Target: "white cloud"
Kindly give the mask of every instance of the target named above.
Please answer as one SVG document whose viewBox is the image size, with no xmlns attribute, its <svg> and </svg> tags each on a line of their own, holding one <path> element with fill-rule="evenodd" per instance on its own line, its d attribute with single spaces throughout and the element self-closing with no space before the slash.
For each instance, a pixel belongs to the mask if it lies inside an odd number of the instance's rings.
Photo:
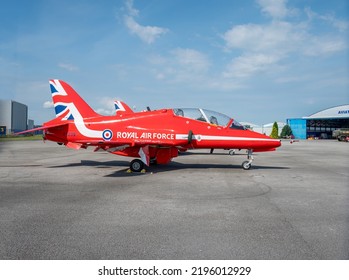
<svg viewBox="0 0 349 280">
<path fill-rule="evenodd" d="M 131 33 L 136 35 L 143 41 L 149 44 L 153 43 L 158 37 L 168 32 L 168 29 L 163 28 L 154 26 L 143 26 L 139 24 L 135 21 L 133 17 L 129 16 L 125 16 L 125 23 Z"/>
<path fill-rule="evenodd" d="M 107 97 L 103 97 L 99 99 L 99 103 L 101 107 L 100 106 L 97 110 L 96 108 L 96 112 L 102 115 L 106 115 L 108 116 L 115 115 L 115 110 L 114 101 L 116 100 L 120 100 L 122 99 Z"/>
<path fill-rule="evenodd" d="M 289 53 L 296 49 L 299 49 L 299 46 L 304 39 L 304 31 L 302 27 L 299 27 L 298 32 L 294 32 L 295 26 L 287 22 L 281 21 L 273 21 L 269 24 L 264 25 L 250 24 L 234 26 L 223 35 L 228 50 L 241 50 L 242 54 L 232 59 L 232 61 L 227 65 L 226 69 L 223 73 L 223 77 L 245 78 L 261 72 L 265 72 L 269 69 L 276 67 L 279 62 Z"/>
<path fill-rule="evenodd" d="M 152 64 L 155 65 L 162 65 L 166 63 L 168 59 L 163 56 L 159 54 L 150 54 L 152 55 L 148 56 L 147 61 Z"/>
<path fill-rule="evenodd" d="M 313 36 L 315 37 L 309 37 L 308 42 L 309 43 L 302 45 L 302 50 L 303 54 L 308 56 L 329 55 L 344 50 L 348 47 L 348 44 L 346 40 L 342 38 L 322 37 L 317 37 Z"/>
<path fill-rule="evenodd" d="M 139 15 L 139 11 L 133 7 L 133 0 L 127 0 L 126 3 L 127 15 L 124 16 L 124 22 L 127 27 L 131 33 L 136 35 L 143 41 L 148 44 L 149 44 L 153 43 L 156 39 L 162 35 L 167 33 L 168 29 L 160 27 L 154 26 L 144 26 L 135 21 L 135 17 Z"/>
<path fill-rule="evenodd" d="M 51 101 L 47 101 L 43 103 L 43 108 L 47 109 L 52 108 L 54 108 L 54 103 Z"/>
<path fill-rule="evenodd" d="M 59 63 L 58 66 L 63 69 L 67 70 L 71 72 L 76 71 L 80 70 L 79 69 L 78 67 L 72 64 L 66 63 Z"/>
<path fill-rule="evenodd" d="M 248 77 L 256 73 L 266 71 L 270 66 L 274 65 L 282 58 L 276 55 L 254 54 L 245 54 L 232 60 L 231 64 L 228 65 L 226 71 L 222 74 L 226 78 L 234 77 L 241 78 Z"/>
<path fill-rule="evenodd" d="M 135 9 L 133 6 L 133 0 L 127 0 L 125 3 L 127 11 L 130 16 L 138 16 L 139 12 L 139 10 Z"/>
<path fill-rule="evenodd" d="M 177 48 L 169 51 L 170 56 L 150 55 L 148 61 L 152 66 L 150 72 L 153 73 L 154 78 L 160 81 L 172 84 L 176 84 L 187 85 L 196 89 L 227 91 L 229 91 L 243 88 L 244 86 L 240 81 L 231 79 L 220 74 L 216 75 L 211 73 L 210 70 L 212 64 L 208 56 L 204 53 L 194 49 Z"/>
<path fill-rule="evenodd" d="M 321 15 L 311 10 L 312 9 L 308 7 L 304 9 L 304 10 L 310 21 L 315 20 L 321 20 L 326 22 L 330 24 L 339 31 L 341 32 L 345 32 L 349 27 L 349 22 L 347 21 L 338 19 L 334 17 L 334 15 L 329 14 L 325 15 Z"/>
<path fill-rule="evenodd" d="M 158 80 L 163 80 L 169 82 L 176 82 L 178 83 L 195 81 L 204 80 L 208 71 L 210 67 L 210 62 L 208 57 L 203 53 L 194 49 L 177 48 L 169 51 L 170 56 L 166 57 L 158 55 L 153 55 L 149 56 L 148 61 L 153 67 L 152 72 L 154 73 L 154 77 Z"/>
<path fill-rule="evenodd" d="M 156 75 L 156 79 L 159 80 L 164 80 L 166 76 L 165 75 L 164 73 L 157 73 Z"/>
<path fill-rule="evenodd" d="M 204 87 L 208 86 L 207 87 L 213 90 L 226 91 L 240 90 L 241 89 L 246 88 L 246 85 L 242 84 L 241 81 L 240 81 L 236 79 L 228 79 L 227 77 L 221 76 L 222 77 L 211 78 L 207 79 L 203 85 Z"/>
<path fill-rule="evenodd" d="M 257 0 L 257 2 L 261 7 L 262 12 L 266 14 L 271 16 L 273 18 L 283 18 L 287 16 L 289 12 L 289 11 L 286 6 L 286 0 Z"/>
<path fill-rule="evenodd" d="M 223 34 L 222 38 L 224 39 L 227 51 L 237 50 L 241 51 L 241 55 L 234 58 L 227 66 L 223 75 L 226 77 L 248 77 L 262 71 L 273 70 L 276 72 L 284 61 L 292 57 L 326 55 L 330 55 L 344 50 L 349 47 L 347 40 L 339 33 L 347 28 L 346 22 L 338 20 L 333 16 L 322 16 L 315 13 L 309 9 L 305 9 L 309 21 L 288 21 L 280 19 L 290 14 L 291 10 L 286 7 L 286 1 L 266 0 L 257 0 L 262 12 L 270 14 L 272 19 L 269 23 L 261 24 L 246 24 L 234 26 Z M 310 32 L 313 28 L 312 19 L 318 19 L 337 29 L 337 32 L 315 34 Z"/>
<path fill-rule="evenodd" d="M 306 23 L 293 24 L 281 21 L 274 21 L 266 25 L 261 25 L 251 24 L 234 26 L 223 35 L 227 49 L 239 49 L 244 51 L 270 54 L 270 53 L 282 55 L 293 53 L 297 53 L 301 55 L 323 55 L 341 51 L 347 48 L 347 43 L 344 39 L 333 34 L 318 35 L 314 35 L 308 32 L 309 27 Z"/>
<path fill-rule="evenodd" d="M 99 108 L 95 111 L 99 114 L 105 116 L 110 116 L 115 115 L 115 110 L 113 111 L 110 109 L 103 108 Z"/>
<path fill-rule="evenodd" d="M 226 47 L 229 49 L 241 49 L 251 51 L 271 51 L 284 52 L 288 49 L 293 48 L 299 44 L 304 39 L 305 31 L 305 27 L 301 25 L 299 27 L 283 21 L 274 21 L 269 24 L 263 25 L 252 24 L 238 25 L 233 27 L 222 36 L 226 43 Z"/>
<path fill-rule="evenodd" d="M 210 64 L 208 59 L 205 54 L 202 53 L 193 49 L 186 49 L 178 48 L 170 52 L 173 54 L 175 58 L 177 63 L 181 66 L 189 70 L 197 72 L 204 72 L 208 70 Z"/>
</svg>

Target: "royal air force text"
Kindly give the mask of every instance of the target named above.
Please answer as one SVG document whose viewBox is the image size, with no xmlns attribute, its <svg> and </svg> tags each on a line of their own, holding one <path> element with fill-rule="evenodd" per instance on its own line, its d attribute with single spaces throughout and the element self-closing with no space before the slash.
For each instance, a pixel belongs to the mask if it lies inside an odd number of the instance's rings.
<svg viewBox="0 0 349 280">
<path fill-rule="evenodd" d="M 159 133 L 153 132 L 154 133 L 145 132 L 141 133 L 143 134 L 139 134 L 136 132 L 117 132 L 116 134 L 116 138 L 121 139 L 145 139 L 164 140 L 174 140 L 175 138 L 175 134 L 171 133 Z"/>
</svg>

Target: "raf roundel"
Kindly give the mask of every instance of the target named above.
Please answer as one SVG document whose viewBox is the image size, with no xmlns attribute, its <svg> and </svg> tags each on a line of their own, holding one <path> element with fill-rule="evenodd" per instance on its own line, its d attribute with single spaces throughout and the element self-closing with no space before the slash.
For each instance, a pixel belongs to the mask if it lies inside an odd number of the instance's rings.
<svg viewBox="0 0 349 280">
<path fill-rule="evenodd" d="M 111 139 L 113 135 L 112 131 L 109 129 L 107 129 L 103 131 L 102 135 L 103 139 L 107 141 L 111 140 Z"/>
</svg>

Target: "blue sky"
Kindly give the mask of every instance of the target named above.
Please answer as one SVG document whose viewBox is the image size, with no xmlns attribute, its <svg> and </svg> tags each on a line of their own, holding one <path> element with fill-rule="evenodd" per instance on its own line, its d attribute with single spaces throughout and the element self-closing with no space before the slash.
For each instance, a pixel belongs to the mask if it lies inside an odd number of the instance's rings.
<svg viewBox="0 0 349 280">
<path fill-rule="evenodd" d="M 0 19 L 0 98 L 17 100 L 29 106 L 29 117 L 39 124 L 54 117 L 48 79 L 61 79 L 71 84 L 88 103 L 99 113 L 112 114 L 114 98 L 123 100 L 138 111 L 146 108 L 201 107 L 221 112 L 239 120 L 261 124 L 309 115 L 325 108 L 349 103 L 349 60 L 348 51 L 349 9 L 347 0 L 320 1 L 316 0 L 150 0 L 35 0 L 31 1 L 1 0 Z"/>
</svg>

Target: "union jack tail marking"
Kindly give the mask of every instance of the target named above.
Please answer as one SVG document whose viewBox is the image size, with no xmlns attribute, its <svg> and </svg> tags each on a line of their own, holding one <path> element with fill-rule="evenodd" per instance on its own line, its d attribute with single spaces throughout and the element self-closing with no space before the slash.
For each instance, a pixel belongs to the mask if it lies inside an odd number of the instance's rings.
<svg viewBox="0 0 349 280">
<path fill-rule="evenodd" d="M 78 94 L 72 87 L 63 81 L 54 79 L 56 80 L 50 80 L 50 87 L 52 95 L 52 98 L 54 105 L 56 116 L 64 120 L 73 120 L 77 118 L 76 113 L 78 112 L 83 119 L 88 118 L 100 116 L 78 95 Z"/>
</svg>

